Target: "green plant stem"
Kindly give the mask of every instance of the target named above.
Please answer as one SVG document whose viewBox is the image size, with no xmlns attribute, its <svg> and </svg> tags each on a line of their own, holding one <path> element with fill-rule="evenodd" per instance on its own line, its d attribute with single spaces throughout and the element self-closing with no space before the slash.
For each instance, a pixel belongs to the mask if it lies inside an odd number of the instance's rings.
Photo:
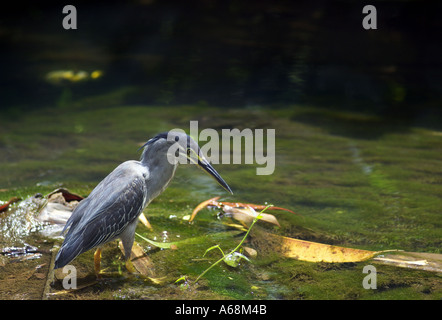
<svg viewBox="0 0 442 320">
<path fill-rule="evenodd" d="M 238 250 L 244 242 L 251 230 L 254 224 L 262 217 L 261 214 L 267 209 L 273 205 L 269 205 L 261 211 L 254 219 L 252 223 L 248 229 L 245 235 L 242 239 L 240 243 L 231 251 L 227 254 L 227 256 L 231 255 L 232 254 Z M 204 271 L 203 273 L 199 275 L 195 281 L 196 284 L 202 276 L 203 277 L 209 270 L 210 270 L 215 266 L 221 262 L 223 261 L 226 256 L 226 255 L 222 255 L 224 256 L 221 258 Z"/>
</svg>

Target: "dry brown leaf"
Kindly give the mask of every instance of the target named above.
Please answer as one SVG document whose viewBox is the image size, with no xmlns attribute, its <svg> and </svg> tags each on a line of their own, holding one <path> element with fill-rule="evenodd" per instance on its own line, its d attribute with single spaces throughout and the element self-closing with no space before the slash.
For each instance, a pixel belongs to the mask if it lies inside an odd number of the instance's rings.
<svg viewBox="0 0 442 320">
<path fill-rule="evenodd" d="M 194 209 L 190 218 L 189 222 L 192 222 L 197 213 L 202 210 L 202 209 L 206 207 L 214 201 L 218 200 L 221 197 L 219 196 L 212 198 L 205 201 L 201 203 Z"/>
<path fill-rule="evenodd" d="M 224 209 L 225 213 L 230 214 L 231 214 L 234 219 L 242 222 L 248 226 L 250 226 L 253 221 L 258 215 L 259 213 L 257 213 L 254 209 L 249 207 L 247 208 L 241 208 L 229 207 L 225 206 Z M 275 225 L 280 226 L 279 222 L 277 221 L 276 217 L 270 214 L 262 213 L 260 213 L 261 216 L 261 220 Z"/>
<path fill-rule="evenodd" d="M 192 222 L 198 212 L 204 208 L 208 206 L 213 206 L 217 207 L 226 213 L 233 208 L 239 210 L 243 209 L 248 210 L 261 210 L 265 209 L 270 210 L 281 210 L 289 212 L 296 214 L 296 213 L 290 210 L 285 208 L 272 206 L 262 205 L 258 205 L 250 203 L 230 202 L 218 202 L 220 197 L 217 196 L 200 203 L 193 211 L 189 220 L 189 222 Z M 276 218 L 271 220 L 276 221 Z"/>
<path fill-rule="evenodd" d="M 0 212 L 5 211 L 9 208 L 10 205 L 21 200 L 20 198 L 16 197 L 12 197 L 11 199 L 4 204 L 2 205 L 0 205 Z"/>
<path fill-rule="evenodd" d="M 136 242 L 135 241 L 131 252 L 131 256 L 130 258 L 133 265 L 138 272 L 143 275 L 150 277 L 155 277 L 154 266 L 154 265 L 150 258 L 144 251 L 140 245 Z M 120 240 L 119 242 L 119 246 L 120 250 L 124 253 L 124 249 Z"/>
</svg>

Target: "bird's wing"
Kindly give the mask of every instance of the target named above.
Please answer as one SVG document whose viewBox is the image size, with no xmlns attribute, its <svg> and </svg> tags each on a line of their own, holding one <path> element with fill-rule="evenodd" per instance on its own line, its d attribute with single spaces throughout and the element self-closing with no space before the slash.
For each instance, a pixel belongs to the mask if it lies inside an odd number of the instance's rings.
<svg viewBox="0 0 442 320">
<path fill-rule="evenodd" d="M 86 210 L 90 201 L 90 198 L 86 198 L 79 202 L 79 203 L 72 213 L 68 220 L 67 221 L 61 233 L 63 235 L 70 227 L 75 228 L 76 224 L 81 220 L 81 218 Z"/>
<path fill-rule="evenodd" d="M 118 170 L 116 169 L 101 182 L 91 193 L 85 200 L 81 201 L 66 225 L 70 226 L 62 246 L 57 257 L 59 261 L 58 265 L 62 266 L 63 259 L 68 263 L 78 255 L 88 250 L 101 245 L 119 236 L 131 222 L 138 218 L 146 204 L 146 187 L 143 175 L 135 170 L 127 170 L 123 167 Z"/>
</svg>

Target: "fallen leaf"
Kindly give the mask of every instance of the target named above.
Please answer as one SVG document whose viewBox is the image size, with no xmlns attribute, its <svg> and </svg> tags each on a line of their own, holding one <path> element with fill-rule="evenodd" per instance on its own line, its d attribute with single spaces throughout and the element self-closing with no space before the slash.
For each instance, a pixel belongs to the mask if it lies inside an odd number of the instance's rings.
<svg viewBox="0 0 442 320">
<path fill-rule="evenodd" d="M 273 206 L 263 205 L 259 205 L 248 203 L 242 203 L 234 202 L 236 203 L 230 202 L 220 202 L 218 203 L 224 206 L 228 206 L 238 208 L 246 208 L 250 207 L 257 210 L 261 210 L 265 209 L 268 211 L 275 210 L 279 210 L 286 211 L 295 214 L 297 214 L 291 210 L 285 208 Z M 214 198 L 212 199 L 208 199 L 211 200 L 218 200 Z"/>
<path fill-rule="evenodd" d="M 234 219 L 244 223 L 245 225 L 250 226 L 253 221 L 258 215 L 258 214 L 254 209 L 250 207 L 244 208 L 238 208 L 225 206 L 223 209 L 224 211 L 227 215 L 231 215 Z M 275 225 L 276 225 L 280 227 L 280 225 L 275 216 L 268 214 L 264 213 L 260 213 L 261 218 L 259 219 Z"/>
<path fill-rule="evenodd" d="M 398 253 L 392 253 L 375 257 L 376 258 L 372 259 L 378 263 L 396 266 L 399 267 L 414 269 L 436 272 L 442 273 L 442 254 L 413 252 L 400 252 Z"/>
<path fill-rule="evenodd" d="M 75 194 L 71 192 L 67 189 L 62 188 L 58 188 L 50 193 L 46 196 L 48 199 L 53 195 L 59 193 L 61 193 L 66 202 L 69 202 L 74 200 L 79 201 L 83 200 L 84 198 L 81 196 L 77 194 Z"/>
<path fill-rule="evenodd" d="M 138 272 L 143 275 L 150 277 L 155 277 L 154 265 L 152 261 L 149 256 L 145 253 L 141 246 L 136 242 L 135 241 L 131 252 L 131 256 L 130 258 L 133 265 Z M 121 241 L 119 241 L 119 246 L 120 250 L 124 253 L 124 249 Z"/>
<path fill-rule="evenodd" d="M 165 276 L 157 278 L 151 277 L 147 277 L 153 284 L 160 285 L 164 284 L 167 279 L 167 277 Z"/>
<path fill-rule="evenodd" d="M 212 198 L 205 201 L 201 203 L 194 209 L 190 218 L 189 222 L 192 222 L 197 213 L 201 210 L 206 207 L 213 202 L 218 200 L 221 197 L 219 196 Z"/>
<path fill-rule="evenodd" d="M 10 205 L 21 200 L 20 198 L 16 197 L 12 197 L 11 199 L 4 204 L 2 205 L 0 205 L 0 212 L 5 211 L 9 208 Z"/>
<path fill-rule="evenodd" d="M 257 248 L 279 253 L 286 257 L 304 261 L 315 262 L 328 262 L 333 263 L 354 262 L 365 261 L 385 251 L 371 251 L 359 249 L 349 248 L 319 243 L 296 239 L 278 235 L 272 234 L 260 229 L 254 229 L 252 241 Z"/>
<path fill-rule="evenodd" d="M 247 210 L 253 209 L 260 210 L 266 209 L 269 210 L 281 210 L 296 214 L 296 213 L 290 210 L 285 208 L 265 205 L 258 205 L 249 203 L 229 202 L 218 202 L 219 196 L 217 196 L 202 202 L 194 209 L 190 218 L 189 222 L 192 222 L 197 213 L 209 205 L 217 207 L 221 209 L 225 212 L 232 208 L 240 210 L 244 209 Z"/>
</svg>

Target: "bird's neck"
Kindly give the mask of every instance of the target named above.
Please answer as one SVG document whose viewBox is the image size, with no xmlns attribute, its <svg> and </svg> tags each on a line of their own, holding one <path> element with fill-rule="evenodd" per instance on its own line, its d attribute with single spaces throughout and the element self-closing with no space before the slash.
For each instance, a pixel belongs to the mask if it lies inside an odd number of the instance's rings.
<svg viewBox="0 0 442 320">
<path fill-rule="evenodd" d="M 167 188 L 174 176 L 178 164 L 170 164 L 165 153 L 159 152 L 155 155 L 155 150 L 145 150 L 141 158 L 141 164 L 147 168 L 150 174 L 146 178 L 146 185 L 149 190 L 149 194 L 152 195 L 151 200 L 152 200 L 160 194 Z"/>
</svg>

